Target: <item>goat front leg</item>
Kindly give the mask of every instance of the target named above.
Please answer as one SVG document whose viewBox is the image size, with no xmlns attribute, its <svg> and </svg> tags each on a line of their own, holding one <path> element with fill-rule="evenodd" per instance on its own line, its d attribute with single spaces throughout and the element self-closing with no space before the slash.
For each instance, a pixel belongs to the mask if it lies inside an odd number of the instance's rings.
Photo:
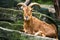
<svg viewBox="0 0 60 40">
<path fill-rule="evenodd" d="M 25 25 L 24 24 L 24 29 L 23 29 L 25 33 L 32 34 L 33 34 L 33 30 L 27 26 Z"/>
<path fill-rule="evenodd" d="M 35 36 L 39 35 L 45 37 L 46 37 L 44 33 L 42 31 L 38 31 L 38 32 L 34 34 Z"/>
<path fill-rule="evenodd" d="M 58 38 L 58 35 L 56 35 L 56 40 L 60 40 Z"/>
<path fill-rule="evenodd" d="M 26 26 L 27 27 L 24 22 L 23 29 L 26 34 L 27 32 Z"/>
<path fill-rule="evenodd" d="M 33 34 L 33 30 L 27 29 L 29 30 L 24 29 L 25 33 L 32 34 Z"/>
<path fill-rule="evenodd" d="M 27 32 L 27 30 L 25 28 L 23 29 L 26 34 Z"/>
</svg>

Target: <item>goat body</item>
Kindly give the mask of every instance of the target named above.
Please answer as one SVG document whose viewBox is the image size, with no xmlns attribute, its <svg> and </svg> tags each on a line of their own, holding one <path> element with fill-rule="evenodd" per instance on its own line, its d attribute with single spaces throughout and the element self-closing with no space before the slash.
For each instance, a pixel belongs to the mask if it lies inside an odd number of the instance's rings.
<svg viewBox="0 0 60 40">
<path fill-rule="evenodd" d="M 32 8 L 30 8 L 34 5 L 39 5 L 36 3 L 34 3 L 27 6 L 25 4 L 21 3 L 17 4 L 20 5 L 24 6 L 23 7 L 24 15 L 23 13 L 24 17 L 24 26 L 23 24 L 24 28 L 24 32 L 35 35 L 40 35 L 44 37 L 50 37 L 57 38 L 58 40 L 57 30 L 55 25 L 53 24 L 49 24 L 36 18 L 37 17 L 32 16 L 32 10 L 31 12 Z"/>
<path fill-rule="evenodd" d="M 24 21 L 24 30 L 26 33 L 29 33 L 29 34 L 36 34 L 37 33 L 37 35 L 41 35 L 41 36 L 47 36 L 47 37 L 57 37 L 57 30 L 56 30 L 56 27 L 50 24 L 47 24 L 47 23 L 38 19 L 37 18 L 32 16 L 31 20 L 28 21 Z M 43 34 L 45 34 L 43 35 Z M 40 32 L 41 31 L 41 32 Z M 38 33 L 37 32 L 38 32 Z"/>
</svg>

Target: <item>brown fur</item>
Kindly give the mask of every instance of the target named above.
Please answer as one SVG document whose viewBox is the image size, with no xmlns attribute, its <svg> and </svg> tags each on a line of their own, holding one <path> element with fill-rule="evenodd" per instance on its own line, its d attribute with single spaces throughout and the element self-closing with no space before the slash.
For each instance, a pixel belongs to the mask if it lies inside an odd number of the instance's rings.
<svg viewBox="0 0 60 40">
<path fill-rule="evenodd" d="M 52 25 L 40 20 L 33 16 L 32 17 L 32 13 L 31 9 L 32 11 L 31 7 L 27 6 L 25 7 L 23 7 L 24 15 L 24 31 L 27 33 L 36 35 L 36 32 L 38 36 L 39 35 L 49 37 L 58 38 L 57 34 L 57 30 L 55 26 L 56 25 Z M 26 20 L 25 16 L 28 16 L 28 20 Z"/>
</svg>

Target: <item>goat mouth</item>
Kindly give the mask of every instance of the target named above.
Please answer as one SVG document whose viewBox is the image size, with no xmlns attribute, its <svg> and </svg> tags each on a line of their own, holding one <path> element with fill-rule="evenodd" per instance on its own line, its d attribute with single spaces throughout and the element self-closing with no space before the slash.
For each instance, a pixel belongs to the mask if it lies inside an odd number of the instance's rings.
<svg viewBox="0 0 60 40">
<path fill-rule="evenodd" d="M 25 20 L 23 21 L 29 22 L 31 20 Z"/>
<path fill-rule="evenodd" d="M 28 18 L 24 18 L 25 21 L 29 21 L 29 19 Z"/>
</svg>

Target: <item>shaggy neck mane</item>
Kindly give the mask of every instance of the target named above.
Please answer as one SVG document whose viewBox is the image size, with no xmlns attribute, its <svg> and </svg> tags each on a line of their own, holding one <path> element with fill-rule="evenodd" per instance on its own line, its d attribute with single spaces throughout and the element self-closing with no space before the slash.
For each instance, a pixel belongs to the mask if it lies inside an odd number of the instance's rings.
<svg viewBox="0 0 60 40">
<path fill-rule="evenodd" d="M 33 18 L 31 18 L 31 19 L 27 21 L 25 20 L 24 19 L 25 24 L 28 24 L 26 25 L 31 26 L 33 23 Z"/>
</svg>

